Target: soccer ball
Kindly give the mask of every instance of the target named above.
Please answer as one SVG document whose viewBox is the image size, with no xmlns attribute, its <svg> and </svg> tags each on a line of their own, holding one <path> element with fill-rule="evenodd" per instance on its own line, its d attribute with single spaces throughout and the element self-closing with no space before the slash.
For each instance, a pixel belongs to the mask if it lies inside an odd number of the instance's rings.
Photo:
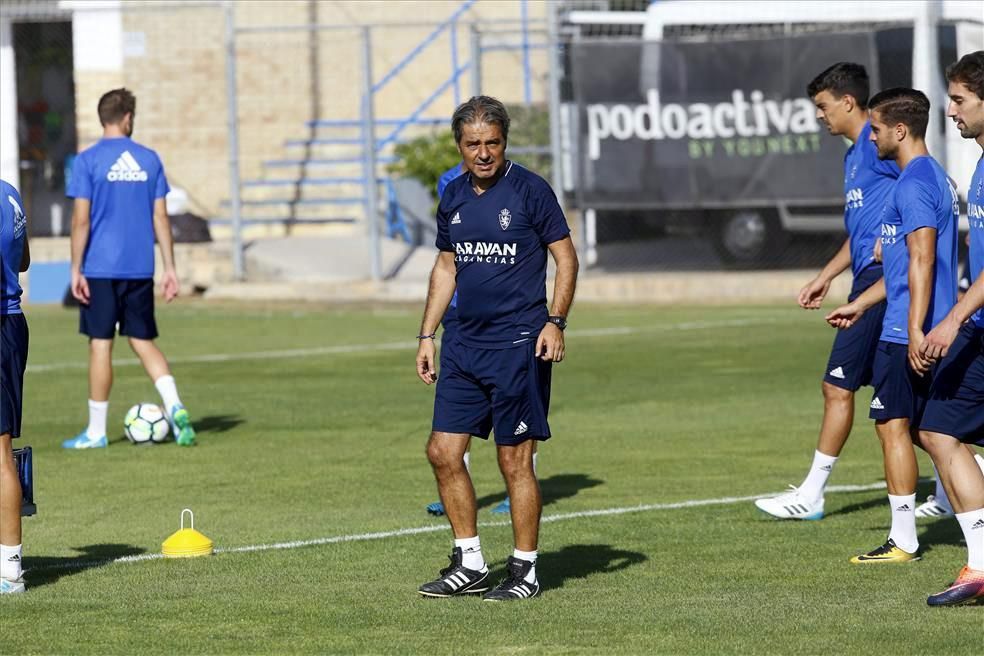
<svg viewBox="0 0 984 656">
<path fill-rule="evenodd" d="M 166 441 L 169 431 L 168 421 L 163 411 L 158 405 L 149 403 L 141 403 L 132 407 L 127 413 L 124 420 L 124 431 L 129 441 L 134 444 L 147 444 L 160 443 Z"/>
</svg>

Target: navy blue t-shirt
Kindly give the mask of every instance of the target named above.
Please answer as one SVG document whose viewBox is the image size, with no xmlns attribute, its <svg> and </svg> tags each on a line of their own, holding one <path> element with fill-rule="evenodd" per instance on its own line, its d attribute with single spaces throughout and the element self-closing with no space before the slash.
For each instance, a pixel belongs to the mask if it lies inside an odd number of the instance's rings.
<svg viewBox="0 0 984 656">
<path fill-rule="evenodd" d="M 104 138 L 77 156 L 67 192 L 68 197 L 90 200 L 90 233 L 82 265 L 82 272 L 86 277 L 116 279 L 144 279 L 154 277 L 154 244 L 153 211 L 155 200 L 164 198 L 170 189 L 166 180 L 162 163 L 155 152 L 126 137 Z"/>
<path fill-rule="evenodd" d="M 909 254 L 906 241 L 908 235 L 922 228 L 936 229 L 936 244 L 933 287 L 923 329 L 926 333 L 944 318 L 957 301 L 957 241 L 959 208 L 956 190 L 943 168 L 929 155 L 915 158 L 906 166 L 883 209 L 881 233 L 887 301 L 881 340 L 908 345 L 908 316 L 910 300 L 909 279 Z"/>
<path fill-rule="evenodd" d="M 874 263 L 874 246 L 881 227 L 881 210 L 900 173 L 897 164 L 891 160 L 879 160 L 877 153 L 877 146 L 870 140 L 871 126 L 866 122 L 857 140 L 846 152 L 844 161 L 845 223 L 850 242 L 852 272 L 855 278 L 866 268 Z"/>
<path fill-rule="evenodd" d="M 457 288 L 460 292 L 457 305 L 460 341 L 467 346 L 491 349 L 511 348 L 537 338 L 547 320 L 546 289 L 547 245 L 567 237 L 570 231 L 562 210 L 549 184 L 541 177 L 507 160 L 505 174 L 490 188 L 480 195 L 473 190 L 470 175 L 460 176 L 448 184 L 437 210 L 437 248 L 455 254 Z"/>
<path fill-rule="evenodd" d="M 0 315 L 21 314 L 21 301 L 22 289 L 19 283 L 19 274 L 23 253 L 27 221 L 23 207 L 23 201 L 15 187 L 0 179 Z"/>
</svg>

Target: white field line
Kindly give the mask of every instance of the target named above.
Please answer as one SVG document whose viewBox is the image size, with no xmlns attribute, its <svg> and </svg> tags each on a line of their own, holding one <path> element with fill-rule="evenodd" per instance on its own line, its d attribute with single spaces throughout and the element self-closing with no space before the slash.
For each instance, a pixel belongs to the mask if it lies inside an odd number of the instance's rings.
<svg viewBox="0 0 984 656">
<path fill-rule="evenodd" d="M 411 350 L 416 348 L 417 343 L 408 341 L 314 347 L 310 348 L 210 354 L 169 358 L 170 364 L 230 362 L 277 359 L 304 358 L 312 356 Z M 570 337 L 594 337 L 617 336 L 669 331 L 740 327 L 778 323 L 778 318 L 760 317 L 754 318 L 713 321 L 695 321 L 643 328 L 623 327 L 571 330 L 566 333 Z M 69 370 L 88 369 L 88 360 L 81 361 L 37 364 L 28 364 L 27 373 L 43 373 Z M 113 367 L 140 366 L 140 360 L 133 358 L 114 360 Z"/>
<path fill-rule="evenodd" d="M 216 554 L 227 554 L 285 550 L 341 543 L 369 541 L 447 531 L 449 527 L 443 522 L 439 524 L 378 532 L 333 536 L 313 539 L 214 549 Z M 776 493 L 768 493 L 748 496 L 690 500 L 668 503 L 660 503 L 555 514 L 543 516 L 540 523 L 549 523 L 583 518 L 620 515 L 632 513 L 681 509 L 718 505 L 730 505 L 753 501 Z M 130 563 L 164 559 L 162 553 L 150 553 L 103 560 L 88 560 L 82 559 L 30 569 L 37 571 L 90 568 L 120 563 Z M 826 487 L 827 493 L 870 491 L 887 488 L 884 482 L 863 485 L 837 485 Z M 480 527 L 498 527 L 511 525 L 508 521 L 478 523 Z"/>
</svg>

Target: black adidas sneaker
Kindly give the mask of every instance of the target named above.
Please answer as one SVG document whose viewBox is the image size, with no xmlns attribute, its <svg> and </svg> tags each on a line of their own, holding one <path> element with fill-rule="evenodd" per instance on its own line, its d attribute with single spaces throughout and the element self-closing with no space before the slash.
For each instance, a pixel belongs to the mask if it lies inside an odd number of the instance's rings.
<svg viewBox="0 0 984 656">
<path fill-rule="evenodd" d="M 455 547 L 449 557 L 450 565 L 440 571 L 440 576 L 435 580 L 421 585 L 418 591 L 420 595 L 428 597 L 449 597 L 453 596 L 482 593 L 488 590 L 487 580 L 489 575 L 488 567 L 484 567 L 481 571 L 467 568 L 462 565 L 462 551 L 461 547 Z"/>
<path fill-rule="evenodd" d="M 493 589 L 482 596 L 485 601 L 502 601 L 531 598 L 540 593 L 540 586 L 538 582 L 529 583 L 524 580 L 534 563 L 513 557 L 509 557 L 507 564 L 508 576 Z"/>
</svg>

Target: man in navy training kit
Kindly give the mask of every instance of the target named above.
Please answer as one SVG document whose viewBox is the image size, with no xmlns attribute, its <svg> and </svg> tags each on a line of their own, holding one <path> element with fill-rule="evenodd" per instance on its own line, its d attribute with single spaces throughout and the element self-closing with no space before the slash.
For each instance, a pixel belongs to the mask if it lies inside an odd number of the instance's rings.
<svg viewBox="0 0 984 656">
<path fill-rule="evenodd" d="M 934 606 L 964 604 L 984 599 L 984 474 L 962 443 L 984 446 L 984 155 L 977 163 L 967 197 L 967 211 L 970 227 L 970 276 L 976 280 L 964 296 L 941 322 L 928 334 L 920 349 L 920 355 L 931 360 L 940 360 L 920 426 L 920 435 L 923 445 L 932 457 L 952 503 L 967 545 L 967 562 L 949 588 L 927 598 L 928 604 Z M 964 56 L 946 70 L 950 100 L 947 115 L 953 119 L 963 138 L 972 139 L 984 150 L 984 51 L 978 51 Z"/>
<path fill-rule="evenodd" d="M 112 346 L 117 329 L 124 335 L 160 394 L 177 443 L 183 447 L 195 444 L 195 435 L 188 412 L 181 401 L 167 362 L 153 340 L 158 336 L 154 313 L 154 239 L 159 243 L 164 267 L 161 281 L 165 299 L 168 303 L 180 294 L 174 263 L 172 235 L 164 199 L 169 189 L 158 154 L 132 140 L 136 100 L 130 91 L 120 88 L 104 94 L 97 105 L 104 138 L 77 156 L 67 194 L 74 202 L 71 237 L 71 292 L 80 303 L 80 332 L 89 337 L 89 425 L 79 435 L 63 442 L 63 447 L 73 449 L 106 448 L 106 419 L 112 379 Z"/>
<path fill-rule="evenodd" d="M 542 178 L 505 159 L 510 120 L 503 104 L 494 98 L 479 95 L 457 107 L 452 119 L 452 132 L 468 173 L 450 182 L 437 209 L 437 256 L 432 272 L 416 358 L 417 374 L 425 384 L 437 383 L 432 431 L 426 449 L 455 538 L 449 567 L 442 569 L 438 578 L 419 587 L 421 596 L 444 597 L 485 592 L 483 599 L 495 601 L 531 598 L 541 591 L 535 568 L 542 501 L 532 464 L 533 442 L 551 437 L 547 420 L 552 362 L 562 362 L 565 350 L 563 332 L 575 289 L 578 264 L 565 217 L 550 186 Z M 515 549 L 507 564 L 507 577 L 491 591 L 478 533 L 475 491 L 462 458 L 472 435 L 486 439 L 494 429 L 498 461 L 509 492 Z M 461 291 L 457 304 L 458 324 L 455 340 L 442 345 L 442 370 L 438 381 L 434 335 L 456 289 Z M 545 282 L 548 250 L 557 263 L 552 305 L 547 311 Z"/>
<path fill-rule="evenodd" d="M 25 586 L 22 576 L 22 548 L 21 515 L 22 491 L 13 454 L 12 439 L 20 437 L 21 431 L 23 382 L 28 352 L 28 327 L 20 303 L 22 292 L 19 282 L 19 273 L 27 270 L 30 263 L 26 218 L 21 197 L 15 187 L 0 179 L 0 594 L 24 593 Z"/>
<path fill-rule="evenodd" d="M 453 340 L 457 324 L 457 291 L 456 291 L 442 320 L 443 331 L 441 336 L 442 344 Z M 445 189 L 450 182 L 465 173 L 463 163 L 459 163 L 446 171 L 440 176 L 437 185 L 437 194 L 439 201 L 443 194 Z M 442 502 L 438 500 L 428 505 L 426 509 L 429 515 L 442 516 L 446 513 Z M 508 495 L 506 498 L 492 509 L 492 514 L 506 514 L 510 512 L 510 501 Z M 471 440 L 464 454 L 463 459 L 465 468 L 470 472 L 470 450 Z M 534 473 L 536 473 L 537 461 L 537 451 L 534 444 L 533 463 Z"/>
<path fill-rule="evenodd" d="M 871 99 L 871 134 L 881 159 L 894 159 L 902 172 L 882 211 L 881 240 L 885 274 L 884 281 L 866 291 L 858 298 L 828 315 L 828 320 L 835 326 L 850 325 L 887 293 L 887 306 L 874 365 L 873 383 L 875 389 L 868 416 L 876 421 L 876 431 L 881 442 L 892 521 L 889 536 L 883 545 L 851 559 L 854 564 L 907 562 L 920 558 L 915 519 L 915 497 L 918 469 L 913 443 L 920 444 L 918 430 L 931 383 L 930 362 L 919 353 L 927 332 L 942 320 L 957 301 L 957 249 L 959 209 L 957 193 L 943 168 L 929 154 L 924 140 L 931 105 L 922 91 L 896 87 L 880 92 Z"/>
<path fill-rule="evenodd" d="M 845 223 L 848 236 L 840 250 L 799 293 L 797 301 L 801 308 L 819 310 L 834 278 L 850 268 L 854 277 L 849 300 L 853 300 L 883 277 L 882 265 L 874 259 L 874 245 L 880 229 L 879 213 L 900 172 L 894 162 L 879 160 L 875 145 L 871 142 L 868 110 L 869 80 L 864 67 L 854 63 L 842 62 L 830 66 L 809 83 L 806 90 L 817 107 L 817 118 L 826 125 L 831 135 L 846 137 L 852 142 L 844 157 Z M 854 394 L 860 387 L 871 383 L 872 367 L 886 304 L 880 303 L 849 329 L 837 331 L 822 383 L 824 412 L 812 466 L 800 486 L 778 496 L 756 500 L 755 504 L 762 511 L 780 519 L 820 520 L 824 514 L 824 491 L 831 472 L 850 434 L 854 417 Z"/>
</svg>

